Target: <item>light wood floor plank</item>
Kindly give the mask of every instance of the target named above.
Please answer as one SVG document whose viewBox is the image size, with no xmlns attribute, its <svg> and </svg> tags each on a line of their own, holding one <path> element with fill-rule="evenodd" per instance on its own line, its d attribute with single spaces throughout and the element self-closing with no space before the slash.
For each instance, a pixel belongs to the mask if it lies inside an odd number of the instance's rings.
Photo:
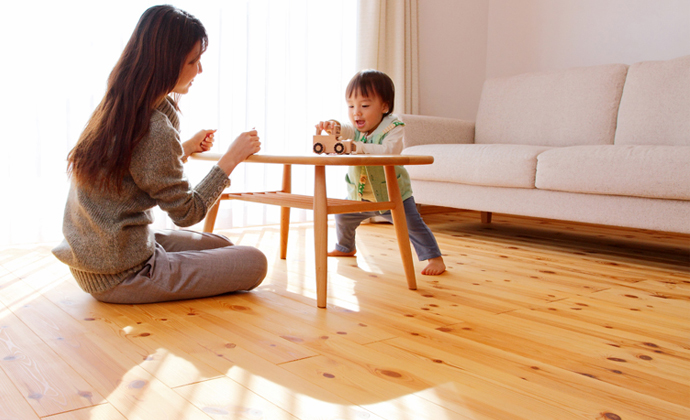
<svg viewBox="0 0 690 420">
<path fill-rule="evenodd" d="M 3 370 L 0 370 L 0 419 L 17 419 L 36 420 L 40 418 L 38 416 L 34 411 L 29 403 L 25 400 L 20 392 Z"/>
<path fill-rule="evenodd" d="M 313 384 L 264 359 L 223 337 L 218 336 L 208 331 L 185 319 L 175 319 L 175 308 L 165 304 L 159 305 L 146 305 L 147 311 L 158 317 L 164 317 L 171 327 L 183 331 L 190 345 L 197 347 L 188 351 L 191 356 L 215 366 L 229 378 L 260 396 L 282 407 L 293 415 L 303 419 L 344 418 L 366 418 L 377 419 L 372 413 L 359 409 L 334 393 Z M 225 406 L 230 404 L 222 395 L 220 401 L 214 404 Z M 219 412 L 224 413 L 228 411 L 226 406 Z M 204 407 L 214 405 L 204 401 Z"/>
<path fill-rule="evenodd" d="M 102 404 L 97 406 L 86 408 L 43 418 L 47 420 L 121 420 L 125 420 L 127 419 L 110 404 Z"/>
<path fill-rule="evenodd" d="M 516 399 L 516 395 L 524 394 L 515 404 L 520 407 L 527 401 L 529 410 L 536 409 L 538 414 L 532 413 L 533 418 L 546 418 L 545 413 L 553 413 L 553 418 L 563 419 L 572 418 L 604 418 L 603 413 L 611 413 L 625 419 L 682 419 L 690 413 L 688 408 L 669 403 L 634 392 L 628 391 L 587 376 L 561 370 L 549 364 L 538 362 L 486 347 L 483 353 L 474 352 L 468 357 L 464 356 L 470 351 L 454 351 L 463 345 L 459 342 L 452 346 L 444 346 L 437 342 L 416 337 L 411 339 L 398 338 L 369 346 L 394 355 L 403 360 L 424 360 L 430 365 L 429 369 L 446 369 L 465 373 L 478 378 L 466 380 L 467 384 L 490 382 L 505 389 L 501 390 L 489 389 L 483 394 L 478 393 L 476 388 L 458 393 L 458 400 L 464 401 L 472 395 L 490 399 L 495 392 L 501 392 L 508 398 Z M 487 418 L 502 418 L 489 413 Z M 431 390 L 425 390 L 423 395 L 427 396 Z"/>
<path fill-rule="evenodd" d="M 103 402 L 103 397 L 89 384 L 65 361 L 48 346 L 39 336 L 35 334 L 13 314 L 5 312 L 0 320 L 0 352 L 3 356 L 0 360 L 0 366 L 4 371 L 36 413 L 40 416 L 45 416 L 62 412 L 90 406 Z"/>
<path fill-rule="evenodd" d="M 440 244 L 449 271 L 437 277 L 419 274 L 425 263 L 414 258 L 418 290 L 407 290 L 393 227 L 389 224 L 364 224 L 357 230 L 357 258 L 329 258 L 328 309 L 317 309 L 312 223 L 292 223 L 286 261 L 279 257 L 280 231 L 276 225 L 221 231 L 238 244 L 259 247 L 268 257 L 269 269 L 265 282 L 252 292 L 204 299 L 146 305 L 114 305 L 99 303 L 79 288 L 66 267 L 49 253 L 54 243 L 0 248 L 0 418 L 55 419 L 163 419 L 256 418 L 378 420 L 456 419 L 489 420 L 517 419 L 684 420 L 690 418 L 690 236 L 493 214 L 492 224 L 480 224 L 479 213 L 423 206 L 422 213 Z M 329 246 L 335 239 L 333 221 L 329 226 Z"/>
</svg>

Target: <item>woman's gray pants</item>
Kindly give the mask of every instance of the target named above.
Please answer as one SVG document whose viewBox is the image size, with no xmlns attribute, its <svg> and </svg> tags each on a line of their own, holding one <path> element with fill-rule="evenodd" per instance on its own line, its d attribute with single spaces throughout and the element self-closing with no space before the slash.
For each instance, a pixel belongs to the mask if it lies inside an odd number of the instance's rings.
<svg viewBox="0 0 690 420">
<path fill-rule="evenodd" d="M 104 292 L 91 294 L 98 300 L 111 303 L 134 304 L 198 298 L 218 295 L 231 292 L 252 290 L 262 282 L 267 272 L 267 260 L 264 254 L 256 248 L 245 246 L 236 246 L 229 240 L 223 236 L 211 233 L 202 233 L 185 230 L 168 230 L 155 232 L 156 243 L 154 253 L 140 271 L 127 278 L 117 286 Z"/>
</svg>

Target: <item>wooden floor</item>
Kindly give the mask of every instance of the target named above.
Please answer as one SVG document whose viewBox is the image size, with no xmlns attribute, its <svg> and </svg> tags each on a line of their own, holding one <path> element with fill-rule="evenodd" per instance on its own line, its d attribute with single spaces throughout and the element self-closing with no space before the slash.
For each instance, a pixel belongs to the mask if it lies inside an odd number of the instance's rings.
<svg viewBox="0 0 690 420">
<path fill-rule="evenodd" d="M 690 419 L 690 236 L 495 215 L 492 225 L 480 225 L 478 213 L 437 209 L 424 214 L 444 253 L 448 271 L 439 277 L 418 276 L 419 291 L 407 290 L 392 225 L 368 223 L 358 230 L 358 258 L 329 259 L 329 307 L 316 309 L 313 261 L 313 232 L 308 224 L 293 224 L 287 261 L 278 259 L 279 229 L 273 226 L 223 232 L 239 244 L 257 246 L 266 253 L 270 264 L 267 280 L 253 292 L 199 300 L 137 306 L 101 304 L 80 290 L 66 268 L 50 254 L 51 244 L 0 249 L 0 419 L 349 419 L 434 420 L 457 419 L 549 419 L 659 420 Z M 424 266 L 416 260 L 417 273 Z"/>
</svg>

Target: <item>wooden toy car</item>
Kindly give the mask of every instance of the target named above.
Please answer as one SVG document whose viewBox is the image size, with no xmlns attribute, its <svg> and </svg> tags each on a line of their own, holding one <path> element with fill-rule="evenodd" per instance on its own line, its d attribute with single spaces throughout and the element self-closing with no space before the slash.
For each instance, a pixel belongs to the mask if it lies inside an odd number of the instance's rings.
<svg viewBox="0 0 690 420">
<path fill-rule="evenodd" d="M 354 149 L 352 140 L 341 140 L 340 136 L 339 127 L 337 127 L 334 134 L 321 135 L 318 129 L 316 134 L 313 138 L 313 151 L 318 154 L 326 153 L 345 154 L 350 154 Z"/>
</svg>

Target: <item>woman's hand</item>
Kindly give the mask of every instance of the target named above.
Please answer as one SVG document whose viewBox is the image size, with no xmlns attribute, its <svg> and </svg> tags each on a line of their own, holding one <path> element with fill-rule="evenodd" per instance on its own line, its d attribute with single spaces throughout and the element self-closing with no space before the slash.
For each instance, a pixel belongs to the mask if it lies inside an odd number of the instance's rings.
<svg viewBox="0 0 690 420">
<path fill-rule="evenodd" d="M 260 139 L 256 130 L 254 129 L 241 133 L 233 142 L 225 153 L 218 162 L 218 166 L 225 171 L 228 176 L 240 162 L 244 161 L 248 157 L 260 151 L 261 147 Z"/>
<path fill-rule="evenodd" d="M 189 140 L 182 143 L 184 152 L 183 161 L 184 163 L 190 155 L 194 153 L 199 153 L 209 151 L 213 145 L 215 129 L 213 130 L 202 130 L 197 133 Z"/>
</svg>

